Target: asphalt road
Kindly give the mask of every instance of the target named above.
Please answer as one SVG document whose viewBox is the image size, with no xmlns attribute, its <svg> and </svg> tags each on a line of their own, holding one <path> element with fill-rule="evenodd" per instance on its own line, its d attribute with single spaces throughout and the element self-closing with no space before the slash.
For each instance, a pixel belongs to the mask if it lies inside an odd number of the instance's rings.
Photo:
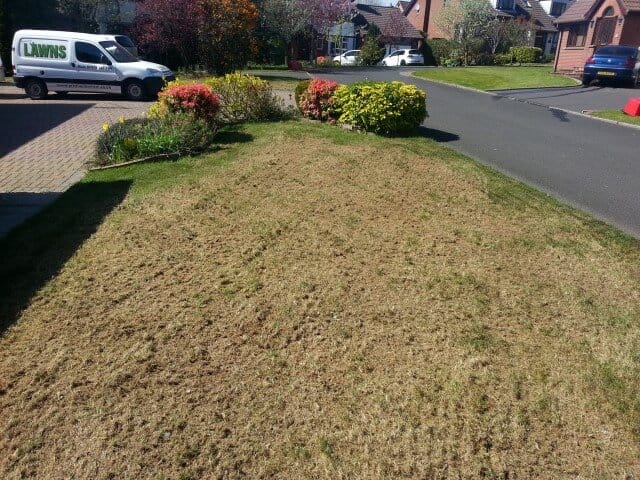
<svg viewBox="0 0 640 480">
<path fill-rule="evenodd" d="M 574 87 L 512 90 L 506 90 L 495 92 L 501 95 L 537 103 L 542 105 L 560 108 L 576 112 L 599 110 L 622 109 L 631 97 L 640 97 L 640 88 L 628 88 L 605 86 L 593 86 L 586 88 L 577 86 Z"/>
<path fill-rule="evenodd" d="M 318 76 L 345 83 L 364 80 L 398 80 L 417 85 L 427 91 L 429 117 L 425 123 L 433 137 L 453 148 L 512 177 L 516 178 L 629 233 L 640 239 L 640 130 L 612 124 L 506 98 L 461 89 L 401 75 L 398 69 L 354 70 L 323 71 Z"/>
</svg>

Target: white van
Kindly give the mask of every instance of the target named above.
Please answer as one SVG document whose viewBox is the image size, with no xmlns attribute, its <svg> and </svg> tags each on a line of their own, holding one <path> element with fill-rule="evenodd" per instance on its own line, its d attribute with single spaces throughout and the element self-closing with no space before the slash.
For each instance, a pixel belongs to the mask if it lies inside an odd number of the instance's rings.
<svg viewBox="0 0 640 480">
<path fill-rule="evenodd" d="M 122 94 L 132 100 L 142 100 L 159 92 L 165 83 L 175 79 L 173 72 L 165 66 L 140 60 L 135 57 L 115 41 L 113 35 L 99 35 L 79 33 L 37 30 L 19 30 L 14 36 L 12 47 L 12 62 L 14 70 L 14 82 L 20 88 L 24 88 L 28 96 L 33 99 L 44 99 L 49 91 L 61 93 L 74 92 L 86 92 Z"/>
</svg>

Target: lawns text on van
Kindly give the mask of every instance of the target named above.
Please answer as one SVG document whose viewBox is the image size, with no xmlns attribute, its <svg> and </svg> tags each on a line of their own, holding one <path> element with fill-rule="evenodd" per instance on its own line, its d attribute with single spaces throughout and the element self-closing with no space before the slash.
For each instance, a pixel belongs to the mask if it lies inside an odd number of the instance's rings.
<svg viewBox="0 0 640 480">
<path fill-rule="evenodd" d="M 33 43 L 29 44 L 25 43 L 23 51 L 25 57 L 49 58 L 60 59 L 65 59 L 67 55 L 67 51 L 66 46 L 62 45 L 38 44 Z"/>
</svg>

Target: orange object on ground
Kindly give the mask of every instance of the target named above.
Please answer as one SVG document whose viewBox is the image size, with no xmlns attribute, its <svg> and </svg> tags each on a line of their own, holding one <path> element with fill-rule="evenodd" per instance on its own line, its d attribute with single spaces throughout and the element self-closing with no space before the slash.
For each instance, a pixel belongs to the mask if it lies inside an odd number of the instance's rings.
<svg viewBox="0 0 640 480">
<path fill-rule="evenodd" d="M 640 116 L 640 98 L 631 98 L 623 110 L 623 112 L 631 116 Z"/>
</svg>

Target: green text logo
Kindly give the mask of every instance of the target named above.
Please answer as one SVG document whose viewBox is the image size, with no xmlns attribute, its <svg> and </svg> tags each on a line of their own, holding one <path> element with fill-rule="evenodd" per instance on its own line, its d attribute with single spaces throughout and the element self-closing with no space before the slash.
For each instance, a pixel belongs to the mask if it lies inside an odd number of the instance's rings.
<svg viewBox="0 0 640 480">
<path fill-rule="evenodd" d="M 30 43 L 30 44 L 24 43 L 24 57 L 46 58 L 61 59 L 65 59 L 67 55 L 66 46 L 62 45 L 54 45 Z"/>
</svg>

